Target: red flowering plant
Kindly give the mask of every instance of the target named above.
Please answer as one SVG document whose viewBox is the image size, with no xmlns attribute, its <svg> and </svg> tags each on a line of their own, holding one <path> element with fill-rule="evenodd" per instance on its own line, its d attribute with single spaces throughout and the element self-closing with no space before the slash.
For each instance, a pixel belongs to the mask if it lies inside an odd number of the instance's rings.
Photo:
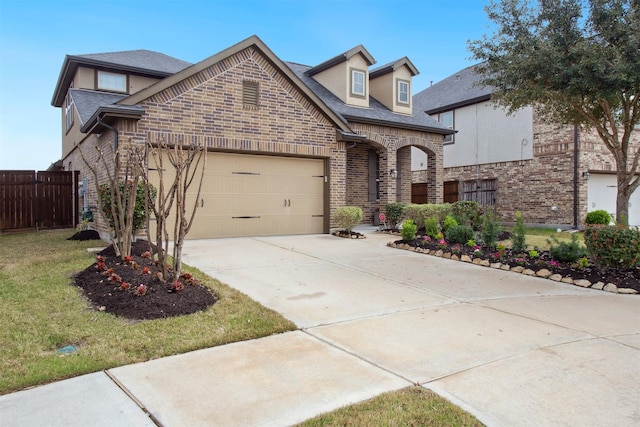
<svg viewBox="0 0 640 427">
<path fill-rule="evenodd" d="M 143 296 L 147 294 L 148 290 L 147 286 L 143 284 L 141 284 L 137 286 L 134 292 L 134 295 L 137 296 Z"/>
<path fill-rule="evenodd" d="M 176 280 L 172 283 L 171 290 L 173 292 L 179 292 L 183 290 L 184 288 L 184 284 L 178 280 Z"/>
</svg>

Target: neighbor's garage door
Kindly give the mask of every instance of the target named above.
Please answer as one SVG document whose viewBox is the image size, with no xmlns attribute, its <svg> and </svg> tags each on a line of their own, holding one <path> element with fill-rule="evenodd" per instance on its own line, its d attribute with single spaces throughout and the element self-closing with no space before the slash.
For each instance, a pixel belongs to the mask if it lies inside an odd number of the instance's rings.
<svg viewBox="0 0 640 427">
<path fill-rule="evenodd" d="M 615 215 L 616 209 L 617 181 L 616 176 L 611 174 L 605 174 L 591 173 L 588 183 L 588 211 L 601 209 Z M 640 226 L 640 191 L 636 190 L 631 196 L 629 208 L 629 225 Z"/>
<path fill-rule="evenodd" d="M 205 175 L 195 220 L 187 237 L 191 239 L 219 237 L 253 236 L 296 234 L 312 234 L 324 232 L 324 160 L 225 153 L 209 153 Z"/>
</svg>

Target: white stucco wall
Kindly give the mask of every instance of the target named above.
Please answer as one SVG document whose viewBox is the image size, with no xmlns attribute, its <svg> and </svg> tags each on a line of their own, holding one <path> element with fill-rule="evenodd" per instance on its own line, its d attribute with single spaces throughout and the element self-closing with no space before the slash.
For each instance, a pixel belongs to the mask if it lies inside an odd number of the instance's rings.
<svg viewBox="0 0 640 427">
<path fill-rule="evenodd" d="M 529 107 L 523 109 L 512 116 L 508 116 L 502 108 L 494 109 L 493 104 L 487 103 L 476 104 L 456 109 L 454 113 L 454 127 L 458 132 L 454 137 L 454 143 L 444 145 L 444 167 L 451 167 L 531 159 L 533 158 L 533 110 Z"/>
<path fill-rule="evenodd" d="M 454 128 L 458 131 L 455 135 L 453 144 L 444 144 L 444 168 L 452 167 L 532 159 L 533 155 L 533 109 L 529 107 L 521 109 L 514 115 L 508 116 L 502 108 L 495 109 L 490 102 L 461 107 L 454 111 Z M 426 155 L 419 150 L 413 149 L 412 154 L 412 170 L 426 170 Z"/>
</svg>

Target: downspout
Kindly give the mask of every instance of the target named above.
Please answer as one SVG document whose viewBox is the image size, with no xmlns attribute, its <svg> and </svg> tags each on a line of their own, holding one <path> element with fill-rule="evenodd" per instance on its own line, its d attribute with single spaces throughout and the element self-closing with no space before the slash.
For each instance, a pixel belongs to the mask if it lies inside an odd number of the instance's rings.
<svg viewBox="0 0 640 427">
<path fill-rule="evenodd" d="M 101 125 L 106 128 L 114 132 L 114 153 L 117 153 L 119 147 L 118 132 L 115 128 L 102 121 L 101 120 L 99 116 L 97 119 L 97 124 Z"/>
<path fill-rule="evenodd" d="M 573 225 L 574 229 L 578 229 L 578 208 L 579 210 L 578 201 L 578 175 L 579 145 L 578 146 L 579 138 L 579 130 L 577 125 L 574 125 L 574 133 L 573 137 L 574 141 L 573 166 L 573 197 L 574 201 L 573 208 Z"/>
</svg>

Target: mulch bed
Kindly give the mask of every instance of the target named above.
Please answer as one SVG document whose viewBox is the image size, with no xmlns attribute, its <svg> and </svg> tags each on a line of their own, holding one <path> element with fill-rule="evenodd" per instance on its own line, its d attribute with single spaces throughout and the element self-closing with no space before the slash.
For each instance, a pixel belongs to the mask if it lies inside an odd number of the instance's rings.
<svg viewBox="0 0 640 427">
<path fill-rule="evenodd" d="M 96 310 L 108 312 L 129 319 L 142 320 L 164 318 L 195 313 L 205 309 L 217 302 L 217 297 L 187 274 L 179 279 L 178 290 L 174 289 L 174 281 L 164 282 L 157 277 L 157 265 L 149 254 L 142 255 L 150 249 L 147 241 L 138 241 L 133 243 L 131 259 L 126 262 L 117 257 L 112 245 L 97 254 L 109 271 L 100 271 L 98 261 L 74 276 L 74 284 L 80 288 Z M 121 283 L 129 284 L 128 288 Z"/>
<path fill-rule="evenodd" d="M 471 246 L 458 244 L 441 245 L 434 239 L 428 241 L 420 237 L 410 241 L 398 240 L 393 243 L 397 246 L 406 244 L 410 247 L 426 249 L 433 251 L 442 250 L 442 255 L 447 257 L 455 255 L 459 258 L 463 255 L 468 255 L 472 260 L 477 258 L 494 263 L 500 263 L 511 268 L 519 266 L 536 271 L 547 269 L 554 274 L 559 274 L 564 277 L 570 277 L 575 280 L 585 279 L 594 284 L 600 282 L 605 284 L 612 283 L 619 288 L 627 288 L 636 290 L 640 294 L 640 267 L 628 269 L 610 270 L 600 271 L 591 261 L 587 267 L 579 267 L 578 263 L 568 263 L 558 262 L 552 259 L 548 251 L 539 251 L 539 257 L 531 258 L 527 254 L 515 253 L 510 249 L 504 249 L 501 255 L 498 251 L 482 247 L 475 249 Z M 511 236 L 503 235 L 499 240 L 506 240 Z"/>
</svg>

